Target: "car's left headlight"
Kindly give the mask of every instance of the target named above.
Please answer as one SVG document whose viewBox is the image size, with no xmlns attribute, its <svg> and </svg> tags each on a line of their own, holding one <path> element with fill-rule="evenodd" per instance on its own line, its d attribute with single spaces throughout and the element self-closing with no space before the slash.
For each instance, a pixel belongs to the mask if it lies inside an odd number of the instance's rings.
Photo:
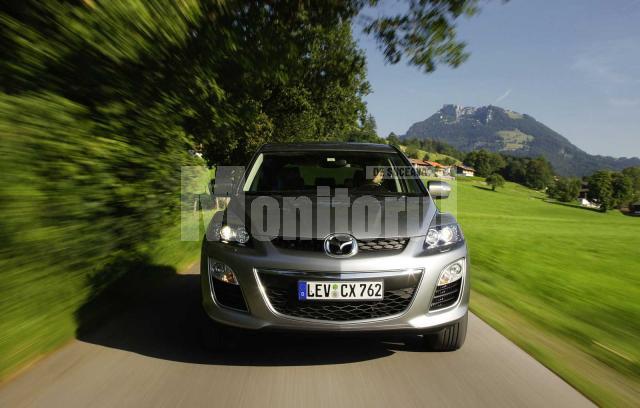
<svg viewBox="0 0 640 408">
<path fill-rule="evenodd" d="M 246 244 L 250 240 L 250 236 L 248 232 L 244 226 L 238 225 L 232 225 L 224 224 L 222 225 L 216 225 L 214 228 L 217 238 L 221 241 L 227 243 L 233 242 L 242 244 Z"/>
<path fill-rule="evenodd" d="M 429 249 L 445 249 L 459 243 L 463 242 L 464 238 L 461 229 L 457 223 L 450 223 L 452 224 L 430 226 L 425 238 L 425 246 Z"/>
</svg>

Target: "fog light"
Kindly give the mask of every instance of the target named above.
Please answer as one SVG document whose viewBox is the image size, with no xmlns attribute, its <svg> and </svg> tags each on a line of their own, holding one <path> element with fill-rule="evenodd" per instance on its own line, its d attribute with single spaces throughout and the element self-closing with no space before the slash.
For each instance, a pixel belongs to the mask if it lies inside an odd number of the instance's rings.
<svg viewBox="0 0 640 408">
<path fill-rule="evenodd" d="M 221 281 L 229 284 L 238 285 L 238 282 L 236 278 L 235 274 L 231 268 L 227 265 L 212 258 L 208 258 L 209 264 L 209 274 L 214 278 Z"/>
<path fill-rule="evenodd" d="M 461 279 L 464 273 L 464 265 L 465 259 L 463 258 L 447 266 L 441 273 L 438 281 L 437 286 L 441 286 L 449 284 Z"/>
</svg>

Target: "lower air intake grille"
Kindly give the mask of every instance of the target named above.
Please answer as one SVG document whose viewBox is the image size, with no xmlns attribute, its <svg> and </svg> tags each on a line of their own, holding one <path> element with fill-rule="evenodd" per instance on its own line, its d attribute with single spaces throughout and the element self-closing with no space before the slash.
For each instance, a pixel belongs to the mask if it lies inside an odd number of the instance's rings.
<svg viewBox="0 0 640 408">
<path fill-rule="evenodd" d="M 269 299 L 272 305 L 279 313 L 292 316 L 318 320 L 341 321 L 363 320 L 367 319 L 390 316 L 401 313 L 407 308 L 413 296 L 414 289 L 404 289 L 384 292 L 384 301 L 363 301 L 357 302 L 341 301 L 337 302 L 323 301 L 312 301 L 302 302 L 297 300 L 290 302 L 289 291 L 276 289 L 268 290 Z"/>
<path fill-rule="evenodd" d="M 243 311 L 247 311 L 248 309 L 239 285 L 235 285 L 220 281 L 214 278 L 211 278 L 212 285 L 215 298 L 218 304 L 226 307 Z"/>
<path fill-rule="evenodd" d="M 460 294 L 460 290 L 462 285 L 462 278 L 452 283 L 437 287 L 432 300 L 430 308 L 431 311 L 444 308 L 452 305 L 456 303 Z"/>
<path fill-rule="evenodd" d="M 408 308 L 412 301 L 421 273 L 384 278 L 385 291 L 383 300 L 370 301 L 300 301 L 297 297 L 297 283 L 300 278 L 293 276 L 276 275 L 260 272 L 260 278 L 271 306 L 279 313 L 284 315 L 309 319 L 331 321 L 354 321 L 386 317 L 400 314 Z M 314 280 L 322 280 L 315 278 L 308 278 Z"/>
</svg>

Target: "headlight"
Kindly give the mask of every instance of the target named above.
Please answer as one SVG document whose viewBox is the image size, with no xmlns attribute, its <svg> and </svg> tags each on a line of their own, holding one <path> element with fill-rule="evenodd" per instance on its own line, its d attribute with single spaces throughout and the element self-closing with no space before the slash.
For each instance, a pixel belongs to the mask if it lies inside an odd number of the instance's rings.
<svg viewBox="0 0 640 408">
<path fill-rule="evenodd" d="M 214 259 L 209 257 L 208 260 L 208 264 L 209 272 L 210 276 L 216 279 L 229 284 L 238 285 L 238 282 L 235 275 L 233 270 L 227 265 Z"/>
<path fill-rule="evenodd" d="M 250 237 L 249 233 L 244 226 L 222 225 L 215 225 L 215 231 L 220 241 L 225 242 L 236 242 L 241 244 L 245 244 L 249 241 Z"/>
<path fill-rule="evenodd" d="M 461 279 L 464 274 L 465 264 L 465 260 L 466 259 L 462 258 L 449 265 L 442 271 L 438 280 L 437 286 L 441 286 L 449 284 Z"/>
<path fill-rule="evenodd" d="M 444 248 L 451 245 L 462 242 L 464 239 L 459 224 L 453 224 L 433 226 L 429 228 L 425 238 L 425 244 L 428 249 L 439 248 Z"/>
</svg>

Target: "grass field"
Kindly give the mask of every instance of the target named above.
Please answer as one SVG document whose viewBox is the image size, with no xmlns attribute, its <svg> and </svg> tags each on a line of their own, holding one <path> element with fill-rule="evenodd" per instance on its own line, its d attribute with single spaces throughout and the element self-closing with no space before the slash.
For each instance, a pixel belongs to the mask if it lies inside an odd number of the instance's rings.
<svg viewBox="0 0 640 408">
<path fill-rule="evenodd" d="M 472 310 L 498 329 L 597 403 L 610 406 L 640 406 L 640 218 L 632 218 L 615 211 L 604 214 L 594 211 L 544 201 L 544 194 L 510 183 L 496 192 L 490 191 L 478 178 L 456 181 L 451 199 L 442 202 L 443 207 L 457 208 L 457 215 L 469 244 L 472 263 Z"/>
</svg>

